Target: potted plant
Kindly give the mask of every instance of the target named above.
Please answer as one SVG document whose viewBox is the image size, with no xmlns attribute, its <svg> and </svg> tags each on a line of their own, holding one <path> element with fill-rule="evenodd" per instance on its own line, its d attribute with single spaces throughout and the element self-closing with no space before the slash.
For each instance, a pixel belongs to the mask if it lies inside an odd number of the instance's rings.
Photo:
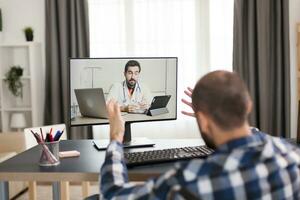
<svg viewBox="0 0 300 200">
<path fill-rule="evenodd" d="M 23 98 L 22 97 L 23 95 L 23 83 L 22 83 L 20 78 L 22 77 L 23 73 L 23 68 L 22 68 L 19 66 L 12 66 L 9 71 L 5 74 L 5 77 L 4 82 L 8 84 L 8 88 L 14 96 Z"/>
<path fill-rule="evenodd" d="M 27 41 L 33 41 L 33 29 L 30 27 L 25 27 L 23 30 L 25 34 L 26 40 Z"/>
</svg>

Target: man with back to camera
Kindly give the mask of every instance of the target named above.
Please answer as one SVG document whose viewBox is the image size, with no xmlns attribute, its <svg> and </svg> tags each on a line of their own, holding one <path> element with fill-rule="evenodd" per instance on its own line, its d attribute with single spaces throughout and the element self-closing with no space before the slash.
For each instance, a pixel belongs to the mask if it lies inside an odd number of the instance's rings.
<svg viewBox="0 0 300 200">
<path fill-rule="evenodd" d="M 100 191 L 105 199 L 117 198 L 128 199 L 233 199 L 300 199 L 300 149 L 278 138 L 272 137 L 255 129 L 250 128 L 247 119 L 252 107 L 252 102 L 246 87 L 237 74 L 224 71 L 215 71 L 209 73 L 199 80 L 193 90 L 189 88 L 185 93 L 192 98 L 192 103 L 186 100 L 182 101 L 191 106 L 195 113 L 182 112 L 190 116 L 195 116 L 201 135 L 207 146 L 215 148 L 215 152 L 206 159 L 195 159 L 188 162 L 176 163 L 175 167 L 157 178 L 151 179 L 142 184 L 128 183 L 128 173 L 124 160 L 122 142 L 124 130 L 124 122 L 120 114 L 119 107 L 113 100 L 107 104 L 110 124 L 110 136 L 111 142 L 107 148 L 105 161 L 101 169 L 100 182 L 101 180 Z"/>
<path fill-rule="evenodd" d="M 107 100 L 108 101 L 112 99 L 116 99 L 119 104 L 121 112 L 138 113 L 145 113 L 149 107 L 151 103 L 152 99 L 149 89 L 143 85 L 139 81 L 139 76 L 141 71 L 141 67 L 139 62 L 135 60 L 129 60 L 126 64 L 124 70 L 124 74 L 125 80 L 121 83 L 117 83 L 113 84 L 110 90 L 108 95 Z"/>
</svg>

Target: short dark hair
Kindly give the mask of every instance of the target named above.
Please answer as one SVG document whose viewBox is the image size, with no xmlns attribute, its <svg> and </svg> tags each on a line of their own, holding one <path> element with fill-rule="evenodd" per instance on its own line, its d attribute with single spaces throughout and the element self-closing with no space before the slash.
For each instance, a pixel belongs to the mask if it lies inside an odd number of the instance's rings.
<svg viewBox="0 0 300 200">
<path fill-rule="evenodd" d="M 194 111 L 196 112 L 200 111 L 208 115 L 216 124 L 220 128 L 227 131 L 236 128 L 240 127 L 244 123 L 245 123 L 248 117 L 248 106 L 251 99 L 247 88 L 245 84 L 237 74 L 232 72 L 224 71 L 219 70 L 209 73 L 200 79 L 197 83 L 193 91 L 192 96 L 192 103 Z"/>
<path fill-rule="evenodd" d="M 129 67 L 138 66 L 139 70 L 140 73 L 141 69 L 140 64 L 138 61 L 134 60 L 129 60 L 126 64 L 124 70 L 126 72 L 127 72 Z"/>
</svg>

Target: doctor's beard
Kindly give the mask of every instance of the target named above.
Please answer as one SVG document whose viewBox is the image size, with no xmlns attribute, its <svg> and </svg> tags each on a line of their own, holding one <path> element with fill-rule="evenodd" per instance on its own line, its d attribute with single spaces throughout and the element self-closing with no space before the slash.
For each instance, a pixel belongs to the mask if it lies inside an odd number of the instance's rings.
<svg viewBox="0 0 300 200">
<path fill-rule="evenodd" d="M 126 81 L 127 87 L 130 89 L 134 89 L 136 85 L 136 80 L 132 79 L 128 80 L 130 81 Z"/>
</svg>

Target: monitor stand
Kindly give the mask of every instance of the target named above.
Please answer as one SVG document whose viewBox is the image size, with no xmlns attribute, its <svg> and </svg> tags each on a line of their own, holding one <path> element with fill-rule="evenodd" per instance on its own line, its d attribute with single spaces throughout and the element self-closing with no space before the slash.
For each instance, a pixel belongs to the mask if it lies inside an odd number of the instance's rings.
<svg viewBox="0 0 300 200">
<path fill-rule="evenodd" d="M 125 122 L 125 132 L 123 140 L 123 147 L 126 148 L 130 148 L 147 147 L 151 147 L 155 145 L 155 143 L 151 140 L 145 137 L 140 137 L 132 138 L 131 135 L 131 123 L 129 122 Z M 109 143 L 109 140 L 105 139 L 106 140 L 94 140 L 93 143 L 95 147 L 99 150 L 105 150 Z"/>
</svg>

